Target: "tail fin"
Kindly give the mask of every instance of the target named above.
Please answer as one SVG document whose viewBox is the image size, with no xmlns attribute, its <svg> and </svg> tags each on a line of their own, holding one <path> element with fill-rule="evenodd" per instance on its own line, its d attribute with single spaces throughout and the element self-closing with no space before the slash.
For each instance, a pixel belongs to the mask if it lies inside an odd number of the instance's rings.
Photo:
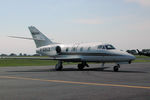
<svg viewBox="0 0 150 100">
<path fill-rule="evenodd" d="M 143 54 L 137 49 L 138 54 L 141 56 Z"/>
<path fill-rule="evenodd" d="M 140 53 L 140 52 L 137 48 L 137 52 Z"/>
<path fill-rule="evenodd" d="M 31 27 L 28 27 L 30 31 L 35 43 L 37 48 L 43 46 L 50 45 L 48 44 L 53 44 L 53 42 L 49 39 L 42 33 L 37 29 L 33 26 L 29 26 Z"/>
</svg>

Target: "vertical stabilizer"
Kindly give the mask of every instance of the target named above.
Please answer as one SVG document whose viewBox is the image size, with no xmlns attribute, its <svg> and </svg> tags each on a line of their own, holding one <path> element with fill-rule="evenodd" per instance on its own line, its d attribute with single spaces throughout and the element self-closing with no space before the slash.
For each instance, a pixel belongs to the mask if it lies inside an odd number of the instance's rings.
<svg viewBox="0 0 150 100">
<path fill-rule="evenodd" d="M 37 48 L 43 46 L 50 45 L 48 44 L 53 44 L 53 42 L 49 39 L 42 33 L 37 29 L 33 26 L 29 26 L 31 27 L 28 27 L 35 42 Z"/>
</svg>

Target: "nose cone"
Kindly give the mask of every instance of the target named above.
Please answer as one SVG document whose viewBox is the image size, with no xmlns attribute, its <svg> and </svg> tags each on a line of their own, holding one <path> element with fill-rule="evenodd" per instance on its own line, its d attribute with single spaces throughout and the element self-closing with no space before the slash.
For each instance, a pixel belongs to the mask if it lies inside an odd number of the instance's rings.
<svg viewBox="0 0 150 100">
<path fill-rule="evenodd" d="M 130 54 L 128 54 L 129 60 L 131 61 L 136 59 L 136 57 L 134 55 Z"/>
<path fill-rule="evenodd" d="M 132 61 L 136 59 L 137 58 L 133 55 L 129 54 L 128 55 L 129 64 L 131 64 Z"/>
<path fill-rule="evenodd" d="M 133 55 L 123 51 L 119 51 L 118 54 L 122 55 L 122 59 L 124 59 L 124 61 L 128 61 L 129 63 L 137 58 Z"/>
<path fill-rule="evenodd" d="M 135 56 L 126 52 L 122 52 L 123 55 L 130 61 L 135 60 L 137 58 Z"/>
</svg>

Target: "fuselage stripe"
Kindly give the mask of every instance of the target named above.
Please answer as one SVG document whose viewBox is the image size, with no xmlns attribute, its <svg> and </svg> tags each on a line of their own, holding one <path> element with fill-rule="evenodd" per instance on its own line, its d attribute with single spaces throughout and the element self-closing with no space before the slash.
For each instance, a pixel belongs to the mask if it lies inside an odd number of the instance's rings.
<svg viewBox="0 0 150 100">
<path fill-rule="evenodd" d="M 74 55 L 87 56 L 124 56 L 122 55 L 117 54 L 113 54 L 101 53 L 81 53 L 71 52 L 65 53 L 67 52 L 63 52 L 58 55 Z"/>
</svg>

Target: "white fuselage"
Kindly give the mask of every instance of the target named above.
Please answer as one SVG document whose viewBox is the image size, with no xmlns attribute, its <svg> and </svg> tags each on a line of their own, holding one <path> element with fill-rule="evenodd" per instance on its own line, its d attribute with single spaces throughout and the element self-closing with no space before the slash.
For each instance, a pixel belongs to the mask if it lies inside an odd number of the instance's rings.
<svg viewBox="0 0 150 100">
<path fill-rule="evenodd" d="M 49 55 L 47 56 L 56 57 L 76 58 L 80 58 L 82 59 L 78 62 L 82 61 L 89 62 L 120 62 L 130 62 L 135 59 L 135 56 L 132 55 L 126 52 L 115 49 L 112 45 L 108 44 L 96 43 L 85 43 L 79 44 L 79 43 L 77 44 L 53 44 L 45 46 L 43 46 L 39 48 L 37 48 L 36 52 L 40 54 Z"/>
<path fill-rule="evenodd" d="M 48 38 L 35 27 L 34 26 L 30 26 L 29 29 L 31 33 L 32 37 L 33 38 L 20 37 L 12 36 L 10 37 L 17 38 L 25 39 L 34 40 L 37 49 L 36 52 L 40 54 L 50 56 L 45 58 L 43 57 L 38 57 L 38 59 L 47 60 L 57 60 L 58 62 L 55 67 L 56 70 L 58 71 L 62 70 L 63 66 L 63 62 L 82 62 L 77 66 L 79 70 L 81 70 L 85 67 L 89 67 L 90 66 L 86 63 L 89 62 L 102 62 L 102 67 L 104 67 L 104 63 L 111 62 L 117 63 L 116 64 L 114 67 L 114 71 L 118 71 L 119 67 L 120 69 L 120 64 L 131 63 L 135 58 L 135 56 L 123 51 L 115 49 L 111 44 L 93 43 L 82 43 L 68 44 L 64 44 L 56 43 L 52 41 Z M 31 59 L 35 59 L 35 57 L 33 58 L 29 58 Z"/>
</svg>

